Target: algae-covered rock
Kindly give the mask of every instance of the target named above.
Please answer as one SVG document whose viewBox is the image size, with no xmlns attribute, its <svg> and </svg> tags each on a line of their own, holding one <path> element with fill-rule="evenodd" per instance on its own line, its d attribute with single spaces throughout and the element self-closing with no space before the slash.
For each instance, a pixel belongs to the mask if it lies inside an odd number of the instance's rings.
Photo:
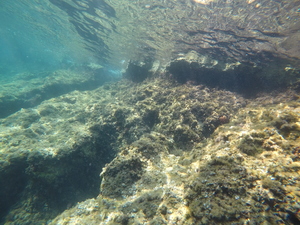
<svg viewBox="0 0 300 225">
<path fill-rule="evenodd" d="M 42 223 L 55 216 L 63 210 L 76 202 L 98 194 L 100 182 L 99 174 L 104 164 L 110 161 L 114 154 L 113 144 L 115 140 L 114 126 L 93 123 L 93 126 L 86 123 L 90 113 L 87 109 L 81 108 L 91 104 L 92 98 L 77 91 L 69 95 L 46 101 L 38 107 L 33 109 L 24 109 L 0 121 L 1 151 L 1 158 L 2 166 L 0 172 L 1 180 L 5 181 L 0 191 L 2 197 L 0 203 L 2 220 L 6 223 L 27 223 L 27 221 Z M 77 107 L 76 102 L 82 102 L 81 106 Z"/>
<path fill-rule="evenodd" d="M 0 94 L 0 118 L 3 118 L 16 112 L 22 108 L 30 108 L 38 105 L 43 101 L 76 90 L 88 90 L 96 88 L 108 81 L 114 80 L 113 78 L 106 75 L 104 71 L 94 71 L 94 69 L 88 71 L 81 68 L 77 68 L 77 71 L 73 70 L 59 70 L 51 72 L 40 72 L 32 73 L 26 72 L 14 75 L 6 79 L 1 79 Z"/>
<path fill-rule="evenodd" d="M 242 152 L 248 155 L 252 155 L 253 156 L 257 154 L 262 153 L 263 149 L 262 150 L 262 146 L 264 139 L 264 133 L 258 134 L 260 133 L 253 133 L 248 135 L 247 135 L 242 139 L 240 144 L 238 147 L 241 151 Z"/>
<path fill-rule="evenodd" d="M 278 221 L 289 223 L 299 220 L 299 164 L 299 141 L 298 128 L 300 103 L 293 99 L 292 91 L 269 95 L 263 95 L 254 99 L 246 99 L 234 93 L 193 83 L 180 84 L 171 79 L 151 78 L 137 84 L 127 80 L 113 84 L 108 84 L 94 91 L 74 92 L 45 102 L 34 109 L 24 110 L 1 121 L 2 170 L 0 174 L 1 178 L 6 179 L 6 188 L 1 188 L 1 196 L 10 196 L 13 202 L 9 205 L 2 202 L 4 223 L 23 223 L 30 221 L 53 224 L 71 224 L 75 221 L 81 224 L 190 224 L 233 224 L 273 222 Z M 289 130 L 283 129 L 284 124 L 289 124 L 294 128 Z M 7 179 L 23 173 L 20 179 Z M 21 189 L 10 189 L 17 184 Z M 30 121 L 24 125 L 23 121 Z"/>
<path fill-rule="evenodd" d="M 269 63 L 265 65 L 259 65 L 260 63 L 254 66 L 251 64 L 238 62 L 227 62 L 223 59 L 218 57 L 213 58 L 209 56 L 202 55 L 192 50 L 173 60 L 166 66 L 166 72 L 174 79 L 178 82 L 183 84 L 189 82 L 200 84 L 204 84 L 211 87 L 218 87 L 239 93 L 245 96 L 249 97 L 259 93 L 262 89 L 271 91 L 277 89 L 290 86 L 292 83 L 297 84 L 300 71 L 295 68 L 288 69 L 290 64 L 282 59 L 275 63 Z"/>
<path fill-rule="evenodd" d="M 139 158 L 133 158 L 128 160 L 123 159 L 123 160 L 119 159 L 119 161 L 112 161 L 108 167 L 105 170 L 102 175 L 103 180 L 101 186 L 102 191 L 101 192 L 103 196 L 114 198 L 120 198 L 124 196 L 132 195 L 132 187 L 136 181 L 140 179 L 143 173 L 143 164 Z"/>
<path fill-rule="evenodd" d="M 187 187 L 187 193 L 186 198 L 190 209 L 193 216 L 200 220 L 200 224 L 217 223 L 223 223 L 240 219 L 243 217 L 243 214 L 248 214 L 249 208 L 243 200 L 247 195 L 247 189 L 253 186 L 252 182 L 256 179 L 248 176 L 246 169 L 233 159 L 228 157 L 217 157 L 219 158 L 214 158 L 204 166 L 199 168 L 199 173 L 191 183 Z"/>
</svg>

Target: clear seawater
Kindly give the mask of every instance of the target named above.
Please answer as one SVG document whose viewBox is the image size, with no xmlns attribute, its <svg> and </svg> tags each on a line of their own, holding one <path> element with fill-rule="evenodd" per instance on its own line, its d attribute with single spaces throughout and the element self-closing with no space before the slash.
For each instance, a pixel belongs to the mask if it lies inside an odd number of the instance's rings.
<svg viewBox="0 0 300 225">
<path fill-rule="evenodd" d="M 7 202 L 0 200 L 0 223 L 15 203 L 22 204 L 21 197 L 28 198 L 29 209 L 36 202 L 35 208 L 50 214 L 56 205 L 48 206 L 46 199 L 50 202 L 62 202 L 62 208 L 57 207 L 57 211 L 61 212 L 86 198 L 77 198 L 76 187 L 80 194 L 91 187 L 77 181 L 77 173 L 88 180 L 94 182 L 92 197 L 96 197 L 99 193 L 100 174 L 103 165 L 113 159 L 115 152 L 110 154 L 102 163 L 98 165 L 93 157 L 103 150 L 108 151 L 122 138 L 133 136 L 132 142 L 148 132 L 150 134 L 158 123 L 169 123 L 158 118 L 164 113 L 152 109 L 152 94 L 162 98 L 162 93 L 176 96 L 177 92 L 165 91 L 156 82 L 148 84 L 146 91 L 137 85 L 137 97 L 127 96 L 122 83 L 115 86 L 103 86 L 103 91 L 107 96 L 97 93 L 90 99 L 87 93 L 63 97 L 58 101 L 48 102 L 38 110 L 34 109 L 45 100 L 76 90 L 89 90 L 97 88 L 112 77 L 120 80 L 127 65 L 144 66 L 149 62 L 153 63 L 152 72 L 170 66 L 169 75 L 163 70 L 161 78 L 169 79 L 194 88 L 196 93 L 183 94 L 174 99 L 164 108 L 164 98 L 157 104 L 164 110 L 176 102 L 189 102 L 189 95 L 201 101 L 215 91 L 224 88 L 224 103 L 229 90 L 238 95 L 246 89 L 250 94 L 262 91 L 269 85 L 278 92 L 291 81 L 299 80 L 300 38 L 300 0 L 9 0 L 1 0 L 0 5 L 0 123 L 0 147 L 8 150 L 8 154 L 0 149 L 0 169 L 6 165 L 9 169 L 2 171 L 6 180 L 0 180 L 0 188 L 5 181 L 7 185 L 0 193 L 9 193 Z M 217 116 L 210 122 L 214 129 L 208 131 L 205 139 L 215 131 L 215 127 L 229 122 L 231 115 L 216 114 L 214 107 L 206 112 L 196 107 L 194 111 L 200 111 L 197 116 Z M 61 160 L 53 150 L 58 142 L 68 146 L 74 141 L 74 158 Z M 288 92 L 274 100 L 267 94 L 257 101 L 264 104 L 285 102 L 284 98 L 292 99 Z M 195 55 L 199 56 L 191 67 L 183 67 L 187 64 L 169 64 L 172 60 L 183 58 L 193 61 Z M 51 130 L 51 123 L 58 124 L 68 121 L 63 128 L 63 135 L 57 138 L 55 127 Z M 92 142 L 85 144 L 82 140 L 72 140 L 78 133 Z M 234 104 L 245 106 L 247 101 L 232 97 Z M 90 104 L 81 109 L 76 97 L 83 102 L 85 97 Z M 215 137 L 218 143 L 228 143 L 229 137 Z M 32 148 L 42 142 L 47 144 L 40 152 Z M 41 201 L 32 189 L 45 195 L 45 202 Z M 163 144 L 170 138 L 169 145 L 176 147 L 171 136 L 161 140 Z M 299 119 L 299 113 L 293 105 L 296 116 L 290 119 L 293 123 Z M 36 178 L 42 180 L 41 187 L 33 186 Z M 172 134 L 179 125 L 161 133 Z M 56 199 L 49 194 L 53 191 L 63 197 Z M 111 138 L 119 132 L 125 134 L 119 139 Z M 193 120 L 188 118 L 182 122 L 184 127 Z M 178 136 L 189 136 L 182 128 Z M 299 91 L 299 82 L 293 86 L 295 93 Z M 39 124 L 41 118 L 46 116 L 49 121 Z M 76 148 L 77 141 L 81 142 L 82 152 Z M 64 165 L 71 165 L 70 171 L 64 171 Z M 17 215 L 11 215 L 17 221 L 24 211 Z M 276 114 L 278 108 L 274 107 L 269 115 Z M 230 66 L 239 68 L 230 74 Z M 37 213 L 26 209 L 25 215 Z M 218 63 L 219 70 L 216 74 L 213 69 Z M 299 154 L 299 145 L 292 154 Z M 122 102 L 122 90 L 127 99 Z M 58 117 L 65 112 L 67 119 Z M 44 157 L 43 152 L 47 152 L 53 155 Z M 52 183 L 65 184 L 59 188 Z M 200 118 L 198 122 L 200 127 L 204 124 Z M 57 174 L 52 172 L 52 167 L 58 170 Z M 110 89 L 119 86 L 121 91 Z M 299 99 L 299 94 L 293 94 L 295 99 Z M 294 128 L 292 123 L 286 130 Z M 28 191 L 28 196 L 22 196 L 24 192 Z M 186 106 L 186 112 L 193 110 Z M 184 112 L 177 117 L 184 118 Z M 107 124 L 100 124 L 108 118 Z M 249 115 L 257 113 L 249 110 Z M 69 180 L 69 172 L 74 176 Z M 164 216 L 170 211 L 165 209 Z M 284 112 L 279 106 L 278 112 Z M 7 131 L 11 132 L 12 136 L 7 135 Z M 69 194 L 71 199 L 64 199 Z M 141 130 L 136 128 L 145 125 Z M 266 120 L 270 117 L 266 112 Z M 93 118 L 85 117 L 93 114 Z M 286 117 L 288 122 L 289 116 L 287 112 Z M 10 170 L 10 165 L 16 167 Z M 269 63 L 270 68 L 264 66 Z M 54 215 L 47 215 L 52 219 Z M 155 93 L 157 87 L 159 94 Z M 134 117 L 140 113 L 139 118 Z"/>
<path fill-rule="evenodd" d="M 22 0 L 20 1 L 1 1 L 0 6 L 0 76 L 12 76 L 21 72 L 29 72 L 54 71 L 58 69 L 66 69 L 92 63 L 104 65 L 108 65 L 107 57 L 109 53 L 109 49 L 101 39 L 101 35 L 93 34 L 91 28 L 88 24 L 87 18 L 83 18 L 83 8 L 79 5 L 87 3 L 84 1 L 51 1 L 53 0 L 31 1 Z M 119 68 L 108 68 L 112 70 Z"/>
<path fill-rule="evenodd" d="M 243 41 L 248 38 L 243 36 L 242 31 L 250 31 L 248 39 L 270 41 L 260 37 L 280 37 L 294 33 L 298 28 L 297 22 L 299 18 L 299 1 L 262 1 L 243 0 L 239 1 L 231 0 L 180 0 L 176 1 L 164 0 L 146 1 L 130 0 L 121 0 L 117 1 L 109 0 L 21 0 L 19 1 L 1 1 L 0 6 L 0 76 L 12 76 L 19 72 L 30 71 L 53 71 L 59 69 L 66 69 L 92 63 L 99 64 L 105 67 L 110 71 L 120 71 L 129 60 L 144 60 L 148 58 L 157 59 L 163 64 L 175 57 L 188 51 L 192 50 L 218 57 L 222 56 L 224 51 L 233 57 L 241 54 L 243 58 L 254 58 L 243 45 Z M 226 34 L 221 40 L 217 33 L 214 37 L 214 32 L 221 33 Z M 239 37 L 241 41 L 232 40 Z M 273 47 L 267 46 L 263 51 Z M 282 51 L 278 47 L 278 52 Z"/>
</svg>

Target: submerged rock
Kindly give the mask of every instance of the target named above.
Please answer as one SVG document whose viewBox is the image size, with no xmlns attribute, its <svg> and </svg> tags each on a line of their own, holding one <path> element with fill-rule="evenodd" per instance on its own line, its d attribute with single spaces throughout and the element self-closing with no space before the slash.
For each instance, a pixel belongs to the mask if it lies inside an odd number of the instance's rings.
<svg viewBox="0 0 300 225">
<path fill-rule="evenodd" d="M 35 108 L 21 111 L 1 120 L 1 179 L 5 180 L 5 184 L 0 191 L 1 196 L 8 196 L 0 202 L 4 224 L 18 224 L 28 222 L 58 224 L 208 224 L 256 223 L 280 221 L 284 223 L 294 223 L 300 220 L 299 190 L 299 115 L 300 103 L 295 97 L 296 93 L 291 90 L 282 93 L 263 95 L 249 100 L 236 93 L 190 82 L 182 84 L 173 79 L 164 79 L 157 77 L 137 83 L 125 79 L 117 83 L 105 85 L 95 90 L 82 92 L 76 91 L 44 102 Z M 19 188 L 13 189 L 16 184 Z"/>
</svg>

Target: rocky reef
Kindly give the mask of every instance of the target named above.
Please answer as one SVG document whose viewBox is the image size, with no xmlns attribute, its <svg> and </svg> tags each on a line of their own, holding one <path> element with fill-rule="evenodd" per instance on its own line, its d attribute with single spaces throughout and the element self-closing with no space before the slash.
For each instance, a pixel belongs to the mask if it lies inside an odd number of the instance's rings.
<svg viewBox="0 0 300 225">
<path fill-rule="evenodd" d="M 255 224 L 268 223 L 297 224 L 299 220 L 299 157 L 298 146 L 299 128 L 298 124 L 299 103 L 291 97 L 296 93 L 290 92 L 270 97 L 266 96 L 249 101 L 228 92 L 213 90 L 197 86 L 182 85 L 169 87 L 170 93 L 159 94 L 164 100 L 155 99 L 154 89 L 159 91 L 162 81 L 151 81 L 151 92 L 147 83 L 142 85 L 144 91 L 140 91 L 134 96 L 145 96 L 135 104 L 136 110 L 143 102 L 148 107 L 155 106 L 158 117 L 148 131 L 127 140 L 122 146 L 115 159 L 104 167 L 101 174 L 102 182 L 98 197 L 78 204 L 53 220 L 52 224 L 177 224 Z M 143 113 L 133 113 L 136 120 L 142 125 Z M 124 125 L 133 120 L 131 116 L 124 116 Z M 205 128 L 207 124 L 211 125 L 211 130 Z M 226 116 L 229 120 L 223 121 L 222 116 Z M 182 96 L 182 101 L 174 101 Z M 164 107 L 159 107 L 161 100 Z M 201 95 L 196 94 L 200 90 Z M 184 98 L 188 95 L 189 99 Z"/>
<path fill-rule="evenodd" d="M 82 1 L 52 0 L 50 4 L 68 15 L 67 19 L 82 38 L 85 48 L 95 53 L 100 62 L 112 61 L 104 67 L 93 62 L 75 67 L 64 67 L 60 70 L 34 74 L 27 72 L 0 78 L 0 224 L 6 225 L 33 224 L 61 224 L 116 225 L 137 224 L 160 225 L 166 224 L 193 225 L 223 224 L 227 225 L 284 224 L 295 225 L 300 223 L 300 106 L 299 1 L 293 0 L 270 1 L 262 0 L 225 1 L 221 0 L 135 1 Z M 119 82 L 104 83 L 117 80 L 108 73 L 110 66 L 120 68 L 120 62 L 128 66 Z"/>
<path fill-rule="evenodd" d="M 299 141 L 300 134 L 299 119 L 300 102 L 296 89 L 288 88 L 281 92 L 257 93 L 256 97 L 249 98 L 242 93 L 202 83 L 189 77 L 183 83 L 175 73 L 168 72 L 159 75 L 136 80 L 134 75 L 115 83 L 108 83 L 94 90 L 84 91 L 76 91 L 47 100 L 34 108 L 24 109 L 1 120 L 0 125 L 1 166 L 0 177 L 3 182 L 0 192 L 0 210 L 3 224 L 170 224 L 297 224 L 300 220 L 300 189 L 299 172 L 300 168 Z"/>
<path fill-rule="evenodd" d="M 1 84 L 0 89 L 0 119 L 16 112 L 22 108 L 28 108 L 33 107 L 39 104 L 44 100 L 59 96 L 74 90 L 89 90 L 94 89 L 99 86 L 108 81 L 117 80 L 116 78 L 109 75 L 100 65 L 94 64 L 88 64 L 90 65 L 79 66 L 72 68 L 53 71 L 33 72 L 20 72 L 20 73 L 8 76 L 1 76 L 0 79 Z"/>
</svg>

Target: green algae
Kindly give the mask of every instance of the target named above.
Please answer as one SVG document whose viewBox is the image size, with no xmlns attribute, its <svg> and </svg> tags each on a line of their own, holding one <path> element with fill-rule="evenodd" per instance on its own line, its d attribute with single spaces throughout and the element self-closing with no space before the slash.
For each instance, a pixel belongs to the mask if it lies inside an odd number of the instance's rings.
<svg viewBox="0 0 300 225">
<path fill-rule="evenodd" d="M 110 166 L 105 172 L 102 176 L 103 181 L 101 186 L 102 192 L 101 190 L 102 195 L 114 198 L 121 198 L 126 195 L 131 195 L 133 194 L 129 189 L 134 183 L 140 179 L 143 173 L 143 164 L 139 158 L 132 158 L 132 159 L 120 161 L 112 161 Z"/>
<path fill-rule="evenodd" d="M 143 211 L 144 214 L 146 218 L 150 219 L 154 217 L 158 209 L 161 202 L 161 197 L 164 191 L 160 190 L 155 190 L 157 191 L 151 191 L 146 193 L 142 195 L 134 201 L 121 206 L 119 210 L 123 212 L 126 215 L 130 214 L 130 213 L 139 211 L 139 210 Z"/>
<path fill-rule="evenodd" d="M 284 194 L 284 189 L 282 185 L 279 181 L 274 180 L 268 177 L 262 180 L 262 187 L 268 189 L 270 189 L 272 193 L 276 196 L 280 196 L 282 197 L 285 193 Z"/>
<path fill-rule="evenodd" d="M 263 142 L 264 142 L 265 134 L 263 133 L 252 133 L 243 137 L 238 147 L 240 150 L 242 152 L 248 155 L 254 156 L 263 152 L 264 150 L 262 146 Z"/>
<path fill-rule="evenodd" d="M 247 188 L 251 188 L 253 180 L 248 180 L 246 169 L 239 165 L 240 163 L 229 157 L 224 157 L 220 158 L 214 158 L 200 169 L 199 175 L 188 185 L 188 190 L 186 197 L 190 209 L 193 216 L 199 219 L 200 224 L 206 224 L 210 221 L 214 223 L 221 222 L 227 222 L 239 219 L 247 212 L 248 208 L 242 200 L 246 195 Z"/>
<path fill-rule="evenodd" d="M 281 117 L 274 119 L 275 120 L 271 123 L 279 130 L 280 133 L 286 137 L 290 136 L 291 135 L 295 137 L 299 137 L 300 135 L 300 128 L 298 124 L 296 123 L 298 120 L 298 116 L 296 113 L 290 112 L 286 112 L 283 114 L 279 116 Z"/>
<path fill-rule="evenodd" d="M 285 105 L 274 105 L 264 108 L 251 105 L 245 108 L 245 99 L 227 91 L 208 88 L 201 85 L 179 84 L 157 78 L 146 80 L 134 86 L 128 81 L 108 85 L 91 92 L 75 92 L 45 103 L 30 113 L 43 112 L 40 117 L 29 124 L 27 128 L 20 126 L 17 131 L 3 135 L 2 139 L 6 146 L 14 147 L 18 153 L 19 146 L 26 148 L 31 146 L 28 163 L 24 168 L 31 186 L 26 189 L 24 196 L 38 196 L 33 201 L 28 198 L 22 199 L 7 217 L 11 219 L 14 212 L 32 219 L 46 210 L 44 219 L 54 217 L 68 205 L 73 204 L 75 199 L 85 196 L 81 190 L 93 190 L 93 196 L 99 195 L 96 200 L 99 205 L 92 205 L 86 201 L 67 211 L 52 221 L 66 221 L 70 219 L 70 212 L 83 221 L 99 221 L 109 220 L 108 224 L 130 224 L 145 221 L 155 224 L 166 224 L 175 222 L 176 217 L 182 224 L 241 223 L 250 219 L 258 223 L 268 220 L 272 222 L 284 218 L 278 215 L 278 209 L 282 212 L 292 205 L 292 200 L 283 201 L 287 196 L 286 186 L 292 190 L 290 195 L 294 197 L 294 188 L 297 183 L 293 178 L 298 170 L 298 164 L 286 165 L 284 160 L 296 159 L 293 152 L 298 142 L 295 129 L 285 136 L 281 136 L 280 126 L 276 126 L 275 120 L 281 116 L 286 123 L 297 124 L 297 120 L 284 115 L 291 110 Z M 5 130 L 19 123 L 16 116 L 4 120 Z M 275 178 L 275 184 L 269 184 L 263 180 L 271 175 Z M 78 178 L 81 182 L 66 189 L 66 182 L 75 183 Z M 33 209 L 32 217 L 24 213 L 25 208 Z M 60 203 L 48 198 L 56 196 L 62 196 Z M 293 206 L 290 215 L 296 216 L 297 206 Z M 53 210 L 55 205 L 62 207 L 57 211 Z M 298 106 L 294 102 L 293 115 Z M 223 123 L 224 116 L 228 119 L 228 123 Z M 104 166 L 100 180 L 98 176 Z M 290 174 L 284 179 L 285 172 Z M 275 195 L 279 200 L 274 200 Z M 250 101 L 256 104 L 255 100 Z"/>
</svg>

